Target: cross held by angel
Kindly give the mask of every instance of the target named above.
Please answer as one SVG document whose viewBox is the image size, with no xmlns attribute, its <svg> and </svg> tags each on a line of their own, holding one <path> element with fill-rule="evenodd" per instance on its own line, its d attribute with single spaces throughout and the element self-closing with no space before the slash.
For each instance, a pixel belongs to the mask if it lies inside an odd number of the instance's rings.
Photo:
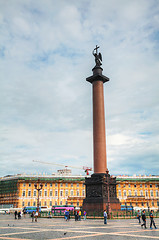
<svg viewBox="0 0 159 240">
<path fill-rule="evenodd" d="M 96 48 L 93 50 L 92 54 L 94 55 L 95 59 L 96 66 L 101 66 L 102 64 L 102 56 L 100 52 L 98 54 L 98 50 L 99 46 L 96 45 Z"/>
</svg>

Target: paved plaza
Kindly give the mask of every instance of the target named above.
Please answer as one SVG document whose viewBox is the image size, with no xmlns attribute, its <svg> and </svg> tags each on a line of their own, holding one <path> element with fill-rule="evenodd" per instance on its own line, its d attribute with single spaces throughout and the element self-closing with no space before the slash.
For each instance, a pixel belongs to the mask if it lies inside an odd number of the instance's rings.
<svg viewBox="0 0 159 240">
<path fill-rule="evenodd" d="M 137 219 L 132 219 L 112 220 L 108 220 L 108 224 L 104 226 L 103 220 L 93 219 L 88 219 L 85 221 L 83 220 L 75 222 L 73 218 L 67 222 L 62 218 L 56 218 L 48 219 L 40 218 L 37 223 L 35 222 L 31 223 L 31 218 L 28 216 L 19 220 L 15 220 L 13 215 L 0 215 L 0 239 L 16 240 L 27 239 L 45 240 L 46 239 L 54 240 L 71 239 L 76 239 L 81 240 L 85 239 L 90 240 L 99 240 L 106 239 L 113 240 L 111 239 L 121 240 L 150 239 L 159 239 L 159 229 L 150 230 L 149 225 L 149 219 L 147 219 L 147 229 L 141 229 Z M 159 226 L 159 219 L 155 219 L 156 225 Z"/>
</svg>

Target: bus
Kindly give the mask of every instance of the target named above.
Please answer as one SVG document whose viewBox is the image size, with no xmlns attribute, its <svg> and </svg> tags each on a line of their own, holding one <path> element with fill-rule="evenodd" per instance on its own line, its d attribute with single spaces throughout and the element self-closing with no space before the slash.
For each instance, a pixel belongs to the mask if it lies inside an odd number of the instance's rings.
<svg viewBox="0 0 159 240">
<path fill-rule="evenodd" d="M 75 209 L 73 205 L 53 205 L 51 211 L 55 216 L 59 216 L 64 215 L 64 214 L 66 210 L 70 211 L 71 214 L 73 214 L 74 210 Z"/>
<path fill-rule="evenodd" d="M 121 205 L 121 211 L 133 211 L 133 206 L 123 205 Z"/>
<path fill-rule="evenodd" d="M 33 211 L 36 212 L 37 211 L 37 207 L 31 206 L 26 206 L 28 207 L 24 207 L 23 211 L 26 211 L 26 213 L 32 213 Z M 39 212 L 41 212 L 41 207 L 39 207 Z"/>
</svg>

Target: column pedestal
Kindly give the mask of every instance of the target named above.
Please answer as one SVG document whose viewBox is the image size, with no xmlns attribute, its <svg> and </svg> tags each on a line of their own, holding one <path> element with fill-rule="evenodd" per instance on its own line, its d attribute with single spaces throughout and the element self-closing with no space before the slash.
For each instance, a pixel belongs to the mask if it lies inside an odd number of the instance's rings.
<svg viewBox="0 0 159 240">
<path fill-rule="evenodd" d="M 108 173 L 102 174 L 92 174 L 90 178 L 85 178 L 86 192 L 86 197 L 83 201 L 83 210 L 86 210 L 89 214 L 93 214 L 97 215 L 102 214 L 105 209 L 110 215 L 110 208 L 112 212 L 113 211 L 120 211 L 120 203 L 118 197 L 117 199 L 116 190 L 116 179 L 114 176 L 112 179 Z"/>
</svg>

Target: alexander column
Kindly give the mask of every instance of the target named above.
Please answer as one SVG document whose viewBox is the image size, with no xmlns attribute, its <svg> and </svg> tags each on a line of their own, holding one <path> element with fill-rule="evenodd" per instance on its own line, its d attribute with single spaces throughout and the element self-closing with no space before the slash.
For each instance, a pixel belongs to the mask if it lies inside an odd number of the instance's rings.
<svg viewBox="0 0 159 240">
<path fill-rule="evenodd" d="M 93 50 L 93 54 L 95 58 L 95 67 L 91 70 L 93 71 L 93 75 L 85 79 L 92 84 L 93 98 L 93 146 L 94 174 L 91 175 L 91 178 L 85 178 L 86 192 L 86 197 L 83 202 L 83 209 L 87 211 L 88 213 L 92 213 L 96 212 L 98 214 L 106 209 L 109 216 L 111 211 L 118 210 L 120 209 L 120 204 L 116 194 L 116 178 L 110 177 L 109 172 L 107 168 L 106 145 L 105 124 L 104 96 L 103 84 L 109 81 L 109 78 L 101 74 L 103 70 L 101 67 L 102 63 L 102 55 L 98 51 L 99 46 L 95 46 L 97 47 Z"/>
</svg>

